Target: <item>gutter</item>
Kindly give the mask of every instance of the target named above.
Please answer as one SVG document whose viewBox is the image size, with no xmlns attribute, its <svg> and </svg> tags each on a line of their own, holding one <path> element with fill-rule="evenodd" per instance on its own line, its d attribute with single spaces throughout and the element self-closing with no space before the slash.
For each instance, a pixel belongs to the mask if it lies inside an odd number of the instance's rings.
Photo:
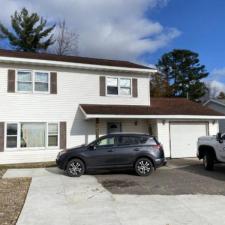
<svg viewBox="0 0 225 225">
<path fill-rule="evenodd" d="M 75 63 L 58 61 L 33 59 L 8 57 L 4 57 L 0 56 L 0 62 L 4 63 L 17 64 L 23 64 L 40 65 L 58 67 L 72 68 L 83 69 L 102 70 L 114 71 L 131 72 L 144 73 L 142 74 L 150 73 L 154 73 L 158 71 L 155 69 L 144 69 L 134 68 L 122 67 L 110 66 L 96 65 L 80 63 Z"/>
</svg>

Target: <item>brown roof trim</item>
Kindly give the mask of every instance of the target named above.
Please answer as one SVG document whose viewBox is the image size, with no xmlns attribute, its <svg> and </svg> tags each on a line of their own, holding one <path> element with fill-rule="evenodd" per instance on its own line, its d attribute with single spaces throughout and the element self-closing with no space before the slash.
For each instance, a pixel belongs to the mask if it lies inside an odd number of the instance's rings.
<svg viewBox="0 0 225 225">
<path fill-rule="evenodd" d="M 41 60 L 58 61 L 62 62 L 79 63 L 83 64 L 100 65 L 105 66 L 124 67 L 128 68 L 145 69 L 152 69 L 152 68 L 134 63 L 126 61 L 118 60 L 102 59 L 85 57 L 75 56 L 61 56 L 53 54 L 43 53 L 24 52 L 20 51 L 16 51 L 6 50 L 0 49 L 0 56 L 6 57 L 19 58 L 34 59 Z"/>
<path fill-rule="evenodd" d="M 108 105 L 86 104 L 82 104 L 80 105 L 86 114 L 111 115 L 172 115 L 181 115 L 202 116 L 224 116 L 224 114 L 215 111 L 207 107 L 205 107 L 198 103 L 193 102 L 183 98 L 151 98 L 151 106 L 128 105 Z"/>
</svg>

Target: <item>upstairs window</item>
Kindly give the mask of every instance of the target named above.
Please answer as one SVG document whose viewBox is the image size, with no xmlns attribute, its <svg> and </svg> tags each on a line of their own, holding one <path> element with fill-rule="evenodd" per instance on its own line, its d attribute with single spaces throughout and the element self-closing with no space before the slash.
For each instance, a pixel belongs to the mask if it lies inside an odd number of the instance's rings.
<svg viewBox="0 0 225 225">
<path fill-rule="evenodd" d="M 118 78 L 107 78 L 107 94 L 110 95 L 118 95 L 119 91 L 118 93 Z"/>
<path fill-rule="evenodd" d="M 18 71 L 17 76 L 17 90 L 21 92 L 32 92 L 33 87 L 32 86 L 32 75 L 31 71 Z"/>
<path fill-rule="evenodd" d="M 31 92 L 29 93 L 35 92 L 39 92 L 48 93 L 49 91 L 49 73 L 47 72 L 40 72 L 26 71 L 21 70 L 17 71 L 17 91 L 20 92 Z"/>
<path fill-rule="evenodd" d="M 48 73 L 42 72 L 35 72 L 35 91 L 40 92 L 48 92 L 49 88 L 49 77 Z"/>
<path fill-rule="evenodd" d="M 131 96 L 131 79 L 129 78 L 115 78 L 109 77 L 106 79 L 107 95 L 114 95 L 127 96 Z"/>
</svg>

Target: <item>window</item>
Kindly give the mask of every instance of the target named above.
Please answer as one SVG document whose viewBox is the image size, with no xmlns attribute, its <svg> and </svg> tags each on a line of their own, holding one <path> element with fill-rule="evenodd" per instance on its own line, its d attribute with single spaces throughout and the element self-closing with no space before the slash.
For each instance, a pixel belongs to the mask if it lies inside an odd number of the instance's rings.
<svg viewBox="0 0 225 225">
<path fill-rule="evenodd" d="M 130 96 L 131 94 L 131 79 L 124 78 L 120 78 L 120 94 L 122 95 L 126 95 Z"/>
<path fill-rule="evenodd" d="M 58 146 L 58 124 L 53 123 L 49 123 L 51 124 L 48 124 L 48 145 L 49 147 Z"/>
<path fill-rule="evenodd" d="M 129 78 L 113 78 L 109 77 L 106 79 L 107 93 L 109 95 L 113 95 L 130 96 L 131 94 L 131 79 Z"/>
<path fill-rule="evenodd" d="M 107 78 L 107 94 L 112 95 L 118 95 L 118 79 L 116 78 Z"/>
<path fill-rule="evenodd" d="M 33 87 L 32 86 L 32 75 L 31 71 L 18 71 L 17 76 L 17 90 L 23 92 L 32 92 Z"/>
<path fill-rule="evenodd" d="M 115 143 L 115 137 L 108 137 L 100 139 L 97 143 L 97 146 L 101 146 L 114 145 Z"/>
<path fill-rule="evenodd" d="M 46 124 L 44 123 L 21 123 L 21 140 L 20 147 L 24 147 L 22 148 L 29 147 L 45 147 L 45 139 L 46 135 L 45 132 L 46 128 Z"/>
<path fill-rule="evenodd" d="M 48 73 L 40 72 L 35 72 L 35 91 L 40 92 L 48 92 L 49 88 L 49 78 Z"/>
<path fill-rule="evenodd" d="M 6 147 L 9 148 L 41 148 L 54 147 L 58 147 L 58 138 L 59 134 L 58 123 L 33 122 L 22 122 L 20 123 L 8 123 L 7 125 L 6 138 Z"/>
<path fill-rule="evenodd" d="M 49 73 L 45 72 L 39 72 L 27 71 L 19 70 L 17 73 L 17 91 L 20 92 L 48 92 L 49 90 Z"/>
<path fill-rule="evenodd" d="M 119 136 L 118 139 L 118 144 L 121 145 L 136 145 L 140 143 L 139 137 L 131 136 Z"/>
<path fill-rule="evenodd" d="M 12 124 L 7 124 L 7 139 L 6 137 L 7 144 L 7 148 L 16 148 L 17 146 L 17 129 L 18 131 L 17 124 L 15 123 L 10 123 Z"/>
</svg>

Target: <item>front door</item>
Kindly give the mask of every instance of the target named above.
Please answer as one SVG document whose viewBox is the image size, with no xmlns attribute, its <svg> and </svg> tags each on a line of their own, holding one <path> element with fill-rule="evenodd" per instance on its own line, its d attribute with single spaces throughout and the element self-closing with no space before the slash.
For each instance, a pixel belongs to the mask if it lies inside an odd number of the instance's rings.
<svg viewBox="0 0 225 225">
<path fill-rule="evenodd" d="M 107 128 L 108 134 L 112 133 L 116 133 L 121 132 L 122 128 L 121 130 L 121 123 L 119 122 L 110 122 L 108 123 L 107 124 Z"/>
</svg>

